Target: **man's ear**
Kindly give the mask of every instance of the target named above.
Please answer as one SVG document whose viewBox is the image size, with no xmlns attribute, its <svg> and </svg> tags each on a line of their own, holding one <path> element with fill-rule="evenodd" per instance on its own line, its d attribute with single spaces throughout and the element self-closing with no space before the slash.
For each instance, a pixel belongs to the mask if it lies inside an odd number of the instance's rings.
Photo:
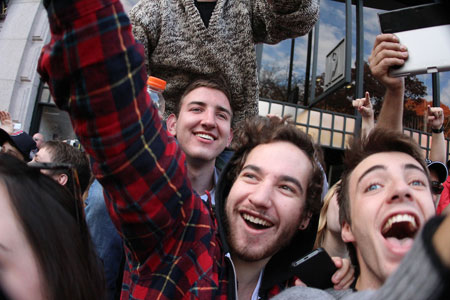
<svg viewBox="0 0 450 300">
<path fill-rule="evenodd" d="M 299 230 L 304 230 L 308 227 L 310 220 L 312 216 L 312 215 L 310 212 L 308 215 L 304 217 L 299 226 Z"/>
<path fill-rule="evenodd" d="M 345 221 L 344 221 L 342 226 L 341 233 L 342 240 L 347 243 L 352 242 L 356 241 L 355 240 L 350 224 Z"/>
<path fill-rule="evenodd" d="M 167 117 L 166 122 L 167 129 L 171 135 L 176 136 L 176 127 L 177 117 L 172 113 Z"/>
<path fill-rule="evenodd" d="M 68 175 L 63 173 L 59 174 L 57 174 L 55 179 L 60 185 L 65 186 L 67 184 L 68 180 Z"/>
<path fill-rule="evenodd" d="M 230 133 L 227 143 L 226 147 L 229 147 L 232 141 L 233 137 L 233 129 L 230 128 Z"/>
</svg>

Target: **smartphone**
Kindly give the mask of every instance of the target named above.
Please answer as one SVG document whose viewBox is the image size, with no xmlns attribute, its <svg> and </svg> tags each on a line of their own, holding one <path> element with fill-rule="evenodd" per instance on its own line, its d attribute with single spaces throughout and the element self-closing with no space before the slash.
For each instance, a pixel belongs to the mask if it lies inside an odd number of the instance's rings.
<svg viewBox="0 0 450 300">
<path fill-rule="evenodd" d="M 333 287 L 333 282 L 332 284 L 331 278 L 337 269 L 333 261 L 326 251 L 322 248 L 318 248 L 309 253 L 303 257 L 291 263 L 290 267 L 293 274 L 306 284 L 308 287 L 312 287 L 322 289 Z"/>
</svg>

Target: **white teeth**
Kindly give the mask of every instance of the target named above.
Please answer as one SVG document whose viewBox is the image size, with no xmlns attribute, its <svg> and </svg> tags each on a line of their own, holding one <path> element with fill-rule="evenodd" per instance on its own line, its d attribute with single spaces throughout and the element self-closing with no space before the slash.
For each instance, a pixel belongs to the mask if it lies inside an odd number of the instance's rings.
<svg viewBox="0 0 450 300">
<path fill-rule="evenodd" d="M 395 215 L 388 219 L 386 223 L 383 228 L 382 232 L 387 232 L 392 226 L 392 224 L 402 222 L 409 222 L 415 230 L 417 227 L 417 225 L 414 217 L 410 215 L 406 214 L 398 214 L 400 215 Z"/>
<path fill-rule="evenodd" d="M 209 140 L 213 140 L 215 139 L 211 136 L 206 134 L 200 133 L 194 135 L 196 135 L 196 136 Z"/>
<path fill-rule="evenodd" d="M 250 215 L 246 214 L 242 214 L 243 218 L 248 221 L 262 226 L 268 227 L 272 226 L 272 224 L 262 219 L 254 217 Z"/>
</svg>

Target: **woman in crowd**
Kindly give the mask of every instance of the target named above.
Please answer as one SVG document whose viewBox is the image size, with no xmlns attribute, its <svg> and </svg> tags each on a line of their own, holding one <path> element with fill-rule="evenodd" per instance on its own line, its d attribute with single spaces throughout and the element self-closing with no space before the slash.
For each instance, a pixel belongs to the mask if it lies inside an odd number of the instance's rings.
<svg viewBox="0 0 450 300">
<path fill-rule="evenodd" d="M 347 248 L 341 237 L 341 226 L 339 222 L 339 209 L 337 201 L 337 191 L 340 181 L 339 181 L 331 187 L 325 196 L 320 214 L 318 229 L 314 248 L 322 247 L 327 251 L 330 256 L 336 256 L 344 258 L 348 258 Z"/>
<path fill-rule="evenodd" d="M 105 299 L 104 281 L 101 266 L 93 248 L 84 218 L 80 200 L 73 197 L 68 190 L 62 187 L 51 178 L 42 174 L 38 168 L 29 166 L 13 157 L 5 154 L 0 155 L 0 285 L 6 296 L 13 300 L 28 299 Z"/>
</svg>

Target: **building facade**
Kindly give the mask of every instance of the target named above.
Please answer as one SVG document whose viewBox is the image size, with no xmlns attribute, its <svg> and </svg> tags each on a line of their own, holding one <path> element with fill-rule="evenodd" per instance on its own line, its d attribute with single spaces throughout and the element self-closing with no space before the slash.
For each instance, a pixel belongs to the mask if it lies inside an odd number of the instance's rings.
<svg viewBox="0 0 450 300">
<path fill-rule="evenodd" d="M 260 86 L 259 114 L 291 115 L 298 126 L 313 136 L 316 142 L 322 145 L 331 178 L 336 177 L 339 171 L 342 152 L 350 138 L 359 133 L 360 117 L 351 106 L 351 100 L 363 97 L 365 90 L 370 91 L 376 112 L 380 109 L 384 92 L 371 76 L 367 63 L 376 35 L 380 33 L 377 14 L 382 11 L 435 2 L 428 0 L 365 0 L 339 0 L 320 0 L 321 10 L 320 19 L 309 35 L 282 42 L 276 45 L 257 45 Z M 41 48 L 49 38 L 48 25 L 45 12 L 39 0 L 10 0 L 7 4 L 6 17 L 0 20 L 0 66 L 0 109 L 9 111 L 18 127 L 32 134 L 39 131 L 48 139 L 75 139 L 67 114 L 58 110 L 52 100 L 47 87 L 41 83 L 35 70 Z M 431 104 L 443 107 L 447 117 L 445 123 L 446 136 L 450 138 L 450 72 L 406 77 L 405 111 L 404 120 L 405 132 L 417 141 L 427 157 L 431 143 L 431 135 L 426 123 L 426 105 Z M 138 0 L 122 1 L 127 10 Z M 447 140 L 447 154 L 450 145 Z"/>
</svg>

